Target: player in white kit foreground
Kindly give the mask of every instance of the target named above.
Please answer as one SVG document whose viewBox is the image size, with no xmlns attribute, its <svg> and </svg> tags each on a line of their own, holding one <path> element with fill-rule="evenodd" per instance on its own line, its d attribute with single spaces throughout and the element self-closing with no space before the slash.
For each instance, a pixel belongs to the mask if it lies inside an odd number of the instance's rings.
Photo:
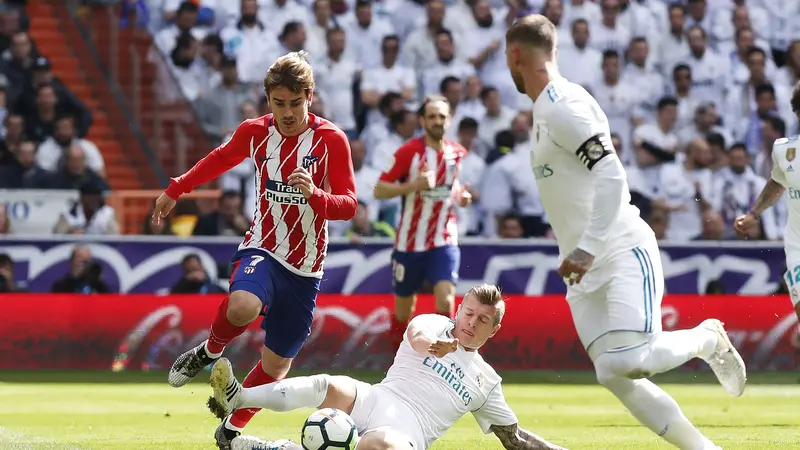
<svg viewBox="0 0 800 450">
<path fill-rule="evenodd" d="M 506 33 L 508 67 L 519 91 L 528 95 L 534 102 L 533 150 L 531 160 L 541 199 L 558 243 L 561 263 L 558 271 L 567 283 L 567 298 L 577 332 L 594 365 L 598 381 L 615 395 L 640 422 L 669 442 L 682 449 L 693 450 L 718 448 L 684 416 L 674 399 L 646 378 L 672 369 L 696 357 L 706 360 L 726 391 L 736 398 L 743 393 L 746 381 L 745 366 L 718 319 L 707 319 L 692 330 L 662 332 L 661 307 L 664 283 L 659 249 L 653 232 L 639 216 L 639 210 L 631 205 L 625 171 L 611 143 L 607 117 L 587 90 L 560 77 L 556 64 L 557 29 L 545 16 L 530 15 L 515 22 Z"/>
<path fill-rule="evenodd" d="M 466 413 L 471 412 L 484 433 L 494 433 L 507 450 L 565 450 L 519 427 L 517 418 L 506 402 L 501 387 L 501 379 L 491 366 L 485 362 L 477 350 L 499 330 L 505 304 L 497 286 L 483 284 L 473 288 L 466 294 L 453 320 L 440 315 L 428 314 L 418 316 L 410 322 L 393 364 L 382 382 L 372 385 L 344 376 L 319 375 L 291 378 L 254 388 L 242 388 L 233 373 L 229 362 L 223 358 L 212 368 L 211 383 L 214 389 L 214 398 L 209 400 L 209 406 L 216 402 L 216 415 L 226 415 L 235 409 L 256 407 L 279 411 L 288 411 L 306 407 L 339 409 L 349 414 L 357 425 L 361 437 L 357 450 L 426 450 Z M 284 442 L 260 441 L 263 448 L 300 449 L 299 445 Z M 259 439 L 241 435 L 233 440 L 233 450 L 247 447 Z"/>
<path fill-rule="evenodd" d="M 787 268 L 785 279 L 796 314 L 800 321 L 800 248 L 800 160 L 797 160 L 800 143 L 800 136 L 783 137 L 775 141 L 772 150 L 772 164 L 771 178 L 767 183 L 747 214 L 737 218 L 734 222 L 734 228 L 740 236 L 744 237 L 751 228 L 760 226 L 760 216 L 783 196 L 784 192 L 788 189 L 788 205 L 789 211 L 786 229 L 784 236 L 784 245 Z M 793 89 L 791 101 L 792 109 L 800 121 L 800 82 Z M 792 165 L 798 165 L 797 170 Z"/>
</svg>

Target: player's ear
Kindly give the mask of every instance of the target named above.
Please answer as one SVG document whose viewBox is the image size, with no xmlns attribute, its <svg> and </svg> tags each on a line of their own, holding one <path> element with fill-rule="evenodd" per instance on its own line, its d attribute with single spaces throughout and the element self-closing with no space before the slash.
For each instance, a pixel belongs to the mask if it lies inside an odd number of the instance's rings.
<svg viewBox="0 0 800 450">
<path fill-rule="evenodd" d="M 501 328 L 501 324 L 497 324 L 494 328 L 489 336 L 489 338 L 493 337 L 499 330 Z"/>
</svg>

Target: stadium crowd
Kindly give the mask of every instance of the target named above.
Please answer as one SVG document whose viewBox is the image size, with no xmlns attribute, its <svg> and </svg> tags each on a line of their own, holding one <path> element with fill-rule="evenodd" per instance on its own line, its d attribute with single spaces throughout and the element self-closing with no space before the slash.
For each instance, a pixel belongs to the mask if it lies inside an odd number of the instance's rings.
<svg viewBox="0 0 800 450">
<path fill-rule="evenodd" d="M 746 211 L 770 175 L 772 142 L 799 130 L 789 104 L 790 93 L 800 74 L 800 28 L 790 19 L 800 13 L 800 1 L 738 0 L 392 0 L 124 0 L 153 35 L 153 60 L 165 61 L 158 82 L 165 98 L 183 96 L 191 101 L 203 128 L 216 144 L 226 140 L 239 121 L 269 112 L 261 87 L 264 74 L 276 57 L 291 51 L 308 50 L 317 81 L 312 111 L 333 121 L 350 136 L 360 207 L 352 223 L 331 223 L 333 236 L 392 236 L 400 203 L 374 199 L 371 189 L 401 143 L 420 133 L 415 107 L 426 94 L 442 94 L 450 101 L 454 115 L 448 135 L 470 151 L 462 167 L 461 182 L 469 185 L 476 202 L 472 208 L 458 211 L 462 235 L 509 238 L 550 236 L 529 163 L 531 133 L 547 132 L 535 127 L 531 101 L 517 91 L 507 71 L 503 38 L 506 26 L 520 16 L 539 11 L 559 27 L 559 65 L 564 76 L 591 91 L 609 117 L 615 144 L 627 169 L 633 200 L 661 240 L 677 241 L 733 239 L 732 220 Z M 103 159 L 96 147 L 84 139 L 92 115 L 50 72 L 49 60 L 39 55 L 24 30 L 24 16 L 11 28 L 8 9 L 0 10 L 1 92 L 21 95 L 0 95 L 3 116 L 0 188 L 80 188 L 88 197 L 108 187 L 103 179 Z M 242 235 L 255 207 L 253 165 L 246 161 L 222 178 L 219 210 L 189 209 L 181 217 L 191 217 L 189 228 L 144 225 L 146 234 Z M 781 240 L 787 213 L 785 199 L 767 213 L 752 239 Z M 114 232 L 114 226 L 103 226 L 97 232 Z"/>
</svg>

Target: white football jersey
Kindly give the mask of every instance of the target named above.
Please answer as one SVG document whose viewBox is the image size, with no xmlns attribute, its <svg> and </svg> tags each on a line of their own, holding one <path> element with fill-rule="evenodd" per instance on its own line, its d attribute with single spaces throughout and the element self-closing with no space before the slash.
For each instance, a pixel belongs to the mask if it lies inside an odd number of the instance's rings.
<svg viewBox="0 0 800 450">
<path fill-rule="evenodd" d="M 532 135 L 533 147 L 531 162 L 542 202 L 559 247 L 562 259 L 578 246 L 595 257 L 595 265 L 611 256 L 641 246 L 653 237 L 652 229 L 639 217 L 639 210 L 630 204 L 630 194 L 624 170 L 611 143 L 608 119 L 594 98 L 582 87 L 563 78 L 558 78 L 550 82 L 535 101 L 533 114 L 534 122 Z M 595 189 L 620 188 L 617 178 L 622 178 L 622 190 L 605 205 L 595 205 Z"/>
<path fill-rule="evenodd" d="M 510 425 L 518 423 L 518 419 L 507 404 L 501 388 L 501 378 L 477 351 L 467 351 L 462 348 L 441 358 L 426 354 L 417 353 L 411 346 L 406 335 L 381 386 L 392 392 L 412 410 L 416 412 L 415 418 L 422 428 L 427 447 L 440 437 L 458 420 L 466 413 L 471 412 L 484 433 L 489 433 L 492 425 Z M 410 324 L 424 327 L 440 338 L 452 338 L 453 321 L 441 315 L 425 314 L 414 318 Z"/>
<path fill-rule="evenodd" d="M 800 147 L 800 135 L 776 140 L 773 146 L 772 157 L 773 165 L 771 173 L 771 178 L 786 188 L 788 195 L 788 218 L 784 235 L 784 241 L 785 247 L 800 251 L 800 159 L 798 159 L 798 151 Z"/>
</svg>

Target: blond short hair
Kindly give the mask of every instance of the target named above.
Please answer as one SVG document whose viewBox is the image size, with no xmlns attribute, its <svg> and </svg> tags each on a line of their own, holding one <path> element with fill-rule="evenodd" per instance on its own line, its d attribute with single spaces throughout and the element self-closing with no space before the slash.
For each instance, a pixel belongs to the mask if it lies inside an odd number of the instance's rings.
<svg viewBox="0 0 800 450">
<path fill-rule="evenodd" d="M 505 301 L 502 296 L 500 288 L 494 285 L 484 283 L 473 287 L 466 294 L 472 296 L 482 304 L 496 307 L 494 322 L 495 327 L 500 323 L 505 313 Z"/>
</svg>

